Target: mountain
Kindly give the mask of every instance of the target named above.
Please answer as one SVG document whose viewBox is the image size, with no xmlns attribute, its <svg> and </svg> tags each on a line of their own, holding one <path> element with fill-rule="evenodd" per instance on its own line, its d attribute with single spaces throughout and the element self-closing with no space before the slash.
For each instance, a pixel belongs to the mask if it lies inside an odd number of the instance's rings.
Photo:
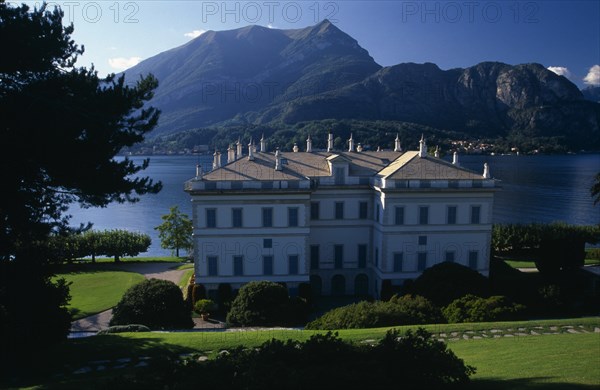
<svg viewBox="0 0 600 390">
<path fill-rule="evenodd" d="M 598 103 L 600 103 L 600 86 L 590 86 L 585 88 L 581 91 L 585 99 Z"/>
<path fill-rule="evenodd" d="M 162 110 L 161 121 L 155 133 L 169 133 L 196 127 L 206 126 L 230 119 L 236 115 L 262 111 L 267 105 L 333 90 L 362 80 L 382 68 L 355 40 L 326 20 L 314 26 L 301 29 L 285 30 L 271 29 L 255 25 L 228 31 L 209 31 L 184 45 L 156 55 L 127 70 L 126 76 L 129 81 L 138 79 L 139 75 L 151 73 L 157 77 L 160 84 L 151 103 Z"/>
<path fill-rule="evenodd" d="M 209 31 L 184 45 L 149 58 L 126 72 L 127 80 L 135 80 L 142 74 L 154 73 L 160 83 L 151 104 L 163 110 L 155 136 L 214 126 L 248 126 L 278 123 L 286 126 L 305 121 L 315 121 L 327 119 L 378 120 L 411 123 L 449 131 L 465 133 L 475 137 L 523 139 L 536 138 L 554 138 L 555 143 L 568 143 L 571 148 L 600 148 L 600 104 L 586 99 L 580 90 L 566 78 L 555 74 L 539 64 L 510 65 L 496 62 L 485 62 L 463 69 L 442 70 L 435 64 L 405 63 L 383 68 L 355 40 L 325 19 L 317 25 L 301 29 L 283 30 L 252 26 L 226 31 Z"/>
</svg>

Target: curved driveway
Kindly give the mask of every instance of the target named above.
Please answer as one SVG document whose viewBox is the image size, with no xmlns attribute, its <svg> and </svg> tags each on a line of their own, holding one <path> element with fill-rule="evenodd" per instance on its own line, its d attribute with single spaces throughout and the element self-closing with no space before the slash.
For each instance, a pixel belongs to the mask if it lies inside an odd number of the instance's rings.
<svg viewBox="0 0 600 390">
<path fill-rule="evenodd" d="M 124 263 L 117 266 L 120 270 L 139 273 L 143 275 L 148 279 L 152 278 L 172 281 L 177 284 L 186 270 L 171 270 L 170 268 L 178 266 L 178 263 L 134 263 L 128 264 Z M 87 317 L 71 322 L 71 332 L 90 331 L 97 331 L 108 328 L 110 320 L 112 317 L 112 309 Z"/>
</svg>

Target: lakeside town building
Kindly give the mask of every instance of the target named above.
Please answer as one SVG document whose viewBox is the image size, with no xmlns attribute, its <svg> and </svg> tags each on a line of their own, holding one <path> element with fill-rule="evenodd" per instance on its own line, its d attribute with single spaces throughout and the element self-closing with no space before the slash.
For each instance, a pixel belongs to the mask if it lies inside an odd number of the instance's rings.
<svg viewBox="0 0 600 390">
<path fill-rule="evenodd" d="M 398 136 L 393 150 L 366 151 L 350 137 L 347 151 L 334 150 L 333 134 L 329 134 L 326 150 L 316 150 L 309 135 L 304 152 L 295 144 L 292 152 L 268 151 L 264 136 L 257 147 L 251 140 L 246 149 L 240 142 L 229 147 L 224 165 L 219 151 L 215 151 L 212 170 L 204 174 L 198 166 L 196 176 L 185 183 L 185 190 L 190 194 L 193 206 L 193 230 L 196 283 L 204 286 L 209 297 L 215 298 L 220 284 L 227 284 L 235 291 L 252 280 L 267 280 L 286 284 L 291 296 L 296 294 L 301 283 L 310 283 L 314 295 L 369 295 L 379 298 L 383 282 L 397 286 L 416 278 L 427 268 L 444 261 L 457 262 L 488 276 L 489 270 L 493 201 L 498 187 L 486 163 L 482 174 L 461 167 L 456 152 L 451 163 L 439 158 L 439 151 L 428 155 L 426 141 L 422 136 L 419 151 L 403 151 Z"/>
</svg>

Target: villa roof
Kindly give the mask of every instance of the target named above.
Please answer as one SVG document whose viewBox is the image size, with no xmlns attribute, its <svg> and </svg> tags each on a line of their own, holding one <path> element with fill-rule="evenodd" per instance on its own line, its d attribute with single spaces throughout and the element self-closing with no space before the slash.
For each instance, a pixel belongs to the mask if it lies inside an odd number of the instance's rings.
<svg viewBox="0 0 600 390">
<path fill-rule="evenodd" d="M 453 164 L 442 159 L 430 156 L 419 157 L 419 152 L 415 151 L 410 151 L 405 153 L 397 159 L 380 171 L 377 176 L 387 179 L 400 180 L 414 179 L 427 180 L 485 180 L 482 175 Z"/>
</svg>

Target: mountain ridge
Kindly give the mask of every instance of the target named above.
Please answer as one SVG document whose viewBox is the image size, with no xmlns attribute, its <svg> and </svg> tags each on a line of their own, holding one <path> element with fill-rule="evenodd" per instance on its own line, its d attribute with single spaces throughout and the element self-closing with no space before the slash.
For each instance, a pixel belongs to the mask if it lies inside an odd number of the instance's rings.
<svg viewBox="0 0 600 390">
<path fill-rule="evenodd" d="M 571 137 L 580 139 L 579 143 L 600 148 L 600 104 L 586 99 L 580 90 L 565 77 L 557 75 L 536 63 L 513 65 L 496 62 L 483 62 L 469 67 L 443 70 L 433 63 L 405 63 L 384 67 L 378 64 L 356 40 L 325 19 L 316 25 L 292 30 L 272 29 L 260 26 L 248 26 L 228 31 L 208 31 L 183 45 L 163 52 L 126 71 L 127 80 L 136 80 L 141 74 L 154 73 L 160 84 L 151 103 L 162 110 L 161 120 L 153 135 L 158 136 L 196 128 L 233 124 L 251 126 L 272 123 L 292 124 L 303 121 L 331 119 L 384 120 L 407 122 L 462 132 L 475 136 Z"/>
</svg>

